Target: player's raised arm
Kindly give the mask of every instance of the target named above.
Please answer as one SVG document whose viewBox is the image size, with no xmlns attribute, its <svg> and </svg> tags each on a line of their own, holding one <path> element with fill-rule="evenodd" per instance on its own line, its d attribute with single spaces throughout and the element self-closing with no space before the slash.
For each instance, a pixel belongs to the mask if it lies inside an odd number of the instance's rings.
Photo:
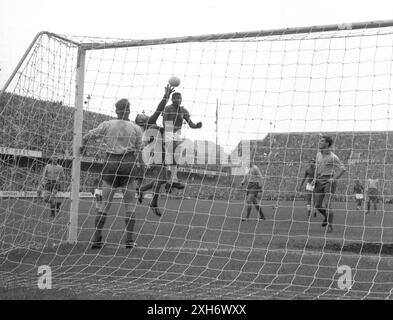
<svg viewBox="0 0 393 320">
<path fill-rule="evenodd" d="M 174 88 L 172 87 L 168 84 L 165 88 L 165 93 L 163 97 L 152 116 L 150 116 L 147 123 L 148 125 L 152 125 L 156 124 L 158 118 L 164 110 L 165 107 L 169 99 L 171 94 L 174 92 Z"/>
</svg>

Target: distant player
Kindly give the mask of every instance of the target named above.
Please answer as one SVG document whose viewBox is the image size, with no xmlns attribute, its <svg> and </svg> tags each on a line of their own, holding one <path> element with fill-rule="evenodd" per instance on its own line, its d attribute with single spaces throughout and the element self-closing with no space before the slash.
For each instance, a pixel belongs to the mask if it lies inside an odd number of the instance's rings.
<svg viewBox="0 0 393 320">
<path fill-rule="evenodd" d="M 379 180 L 374 177 L 376 176 L 373 176 L 373 178 L 368 179 L 366 183 L 367 201 L 367 209 L 366 213 L 367 215 L 370 211 L 371 203 L 373 203 L 374 214 L 377 214 L 377 208 L 379 192 L 378 193 L 379 187 Z"/>
<path fill-rule="evenodd" d="M 176 161 L 175 156 L 176 149 L 182 140 L 181 135 L 181 130 L 183 125 L 183 121 L 187 122 L 190 128 L 195 129 L 202 128 L 202 121 L 194 124 L 191 118 L 190 114 L 187 109 L 181 106 L 182 100 L 182 96 L 180 92 L 176 92 L 172 94 L 172 104 L 165 107 L 162 114 L 163 118 L 163 123 L 165 131 L 166 160 L 170 166 L 171 176 L 171 182 L 166 185 L 166 190 L 170 192 L 171 187 L 179 183 L 177 175 L 177 165 Z"/>
<path fill-rule="evenodd" d="M 310 217 L 311 213 L 313 210 L 313 194 L 314 188 L 315 168 L 315 159 L 311 159 L 309 162 L 309 165 L 305 171 L 305 174 L 300 185 L 300 190 L 301 190 L 303 186 L 305 181 L 306 181 L 306 195 L 307 207 L 308 217 Z M 314 210 L 314 217 L 316 216 L 316 212 Z"/>
<path fill-rule="evenodd" d="M 95 230 L 92 241 L 92 249 L 99 249 L 103 246 L 102 235 L 102 231 L 104 227 L 107 214 L 110 208 L 116 188 L 123 190 L 123 201 L 126 211 L 125 223 L 126 227 L 126 248 L 132 248 L 136 245 L 133 239 L 133 233 L 135 222 L 135 185 L 134 180 L 140 176 L 140 172 L 142 168 L 142 161 L 141 157 L 142 149 L 142 132 L 139 126 L 129 120 L 130 108 L 130 102 L 126 99 L 121 99 L 115 103 L 115 110 L 117 115 L 117 119 L 105 121 L 96 128 L 89 131 L 82 139 L 81 153 L 84 153 L 86 144 L 92 139 L 102 139 L 106 147 L 106 158 L 102 173 L 102 205 L 98 212 L 95 222 Z"/>
<path fill-rule="evenodd" d="M 43 171 L 41 183 L 42 189 L 39 186 L 38 193 L 39 194 L 43 191 L 43 199 L 45 202 L 50 204 L 51 215 L 52 219 L 56 213 L 59 213 L 61 205 L 61 201 L 57 199 L 57 192 L 60 191 L 61 184 L 64 179 L 64 170 L 62 166 L 58 164 L 58 158 L 55 156 L 50 159 L 50 161 L 45 167 Z"/>
<path fill-rule="evenodd" d="M 332 201 L 332 197 L 336 190 L 337 181 L 346 171 L 345 167 L 339 158 L 331 150 L 333 143 L 333 139 L 329 136 L 325 135 L 320 138 L 319 145 L 320 150 L 317 154 L 316 159 L 316 178 L 314 191 L 315 199 L 315 208 L 325 217 L 322 223 L 322 227 L 328 227 L 328 232 L 333 232 L 333 220 Z M 323 201 L 326 195 L 327 197 L 327 207 L 323 208 Z"/>
<path fill-rule="evenodd" d="M 259 215 L 259 218 L 264 220 L 265 218 L 261 207 L 258 200 L 258 193 L 262 191 L 263 179 L 262 173 L 258 167 L 254 164 L 250 162 L 250 167 L 243 180 L 241 183 L 242 187 L 245 183 L 247 186 L 247 196 L 246 200 L 247 206 L 247 211 L 246 218 L 242 218 L 242 221 L 245 221 L 249 219 L 250 215 L 253 205 L 254 205 Z"/>
<path fill-rule="evenodd" d="M 355 182 L 353 191 L 354 191 L 357 206 L 357 210 L 361 210 L 364 196 L 364 189 L 359 179 L 356 179 Z"/>
<path fill-rule="evenodd" d="M 92 190 L 92 193 L 94 197 L 96 205 L 96 209 L 98 213 L 102 207 L 102 180 L 98 178 L 94 181 L 94 182 Z"/>
</svg>

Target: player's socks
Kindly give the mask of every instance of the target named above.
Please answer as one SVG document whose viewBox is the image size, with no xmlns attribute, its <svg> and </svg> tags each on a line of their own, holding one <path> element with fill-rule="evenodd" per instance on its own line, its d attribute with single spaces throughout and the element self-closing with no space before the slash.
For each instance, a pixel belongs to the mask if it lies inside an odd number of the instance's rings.
<svg viewBox="0 0 393 320">
<path fill-rule="evenodd" d="M 142 191 L 138 188 L 136 189 L 137 193 L 137 198 L 139 203 L 141 204 L 143 200 L 143 191 Z"/>
<path fill-rule="evenodd" d="M 128 218 L 127 216 L 125 220 L 126 228 L 126 238 L 125 242 L 126 244 L 126 248 L 132 248 L 136 245 L 135 244 L 132 238 L 134 228 L 136 220 L 135 219 L 135 213 L 131 212 L 129 212 L 128 214 L 127 212 Z"/>
<path fill-rule="evenodd" d="M 157 205 L 158 204 L 150 204 L 150 208 L 152 209 L 153 213 L 160 217 L 162 216 L 162 215 Z"/>
<path fill-rule="evenodd" d="M 136 247 L 137 243 L 132 240 L 126 242 L 126 247 L 127 249 L 131 249 L 135 247 Z"/>
<path fill-rule="evenodd" d="M 259 211 L 258 209 L 260 219 L 265 220 L 266 219 L 261 208 L 259 206 Z"/>
<path fill-rule="evenodd" d="M 103 245 L 102 240 L 102 236 L 98 236 L 100 237 L 95 241 L 93 243 L 91 247 L 91 249 L 101 249 Z"/>
</svg>

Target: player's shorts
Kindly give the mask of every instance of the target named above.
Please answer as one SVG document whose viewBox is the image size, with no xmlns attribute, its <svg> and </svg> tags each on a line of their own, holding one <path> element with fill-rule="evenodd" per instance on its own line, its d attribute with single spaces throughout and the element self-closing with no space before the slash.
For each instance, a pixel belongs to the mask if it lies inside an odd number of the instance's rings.
<svg viewBox="0 0 393 320">
<path fill-rule="evenodd" d="M 152 164 L 147 170 L 147 175 L 159 181 L 164 182 L 168 180 L 168 177 L 169 175 L 167 166 L 166 166 L 162 164 Z"/>
<path fill-rule="evenodd" d="M 100 189 L 95 189 L 94 192 L 93 196 L 94 196 L 97 201 L 102 201 L 102 197 L 103 191 Z"/>
<path fill-rule="evenodd" d="M 247 195 L 251 195 L 255 196 L 259 195 L 257 194 L 262 191 L 262 189 L 258 182 L 249 182 L 247 186 Z"/>
<path fill-rule="evenodd" d="M 306 186 L 306 191 L 311 192 L 315 191 L 314 190 L 314 186 L 315 188 L 314 184 L 310 183 L 307 183 Z"/>
<path fill-rule="evenodd" d="M 379 202 L 378 201 L 378 190 L 375 188 L 369 188 L 367 192 L 368 199 L 371 201 Z"/>
<path fill-rule="evenodd" d="M 130 152 L 125 154 L 107 154 L 102 173 L 102 180 L 109 184 L 114 188 L 121 188 L 127 186 L 129 182 L 131 182 L 134 180 L 143 176 L 142 170 L 137 161 L 134 152 Z"/>
<path fill-rule="evenodd" d="M 358 200 L 363 200 L 363 194 L 355 194 L 355 199 Z"/>
<path fill-rule="evenodd" d="M 165 157 L 165 161 L 168 165 L 177 164 L 176 158 L 180 157 L 178 156 L 180 155 L 176 155 L 176 150 L 178 147 L 183 141 L 183 140 L 179 131 L 175 132 L 166 132 L 164 133 L 165 137 L 164 139 L 165 143 L 164 148 L 165 148 L 165 152 L 164 157 Z"/>
<path fill-rule="evenodd" d="M 44 190 L 48 192 L 57 192 L 59 189 L 59 183 L 55 180 L 47 180 L 44 187 Z"/>
<path fill-rule="evenodd" d="M 337 185 L 337 181 L 331 182 L 330 181 L 331 176 L 320 176 L 316 181 L 314 189 L 314 193 L 317 194 L 330 194 L 328 193 L 334 194 L 336 190 Z"/>
</svg>

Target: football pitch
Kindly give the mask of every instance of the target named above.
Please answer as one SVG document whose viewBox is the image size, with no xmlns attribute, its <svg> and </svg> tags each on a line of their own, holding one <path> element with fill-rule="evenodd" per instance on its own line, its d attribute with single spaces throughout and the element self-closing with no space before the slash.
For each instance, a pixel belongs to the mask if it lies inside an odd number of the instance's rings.
<svg viewBox="0 0 393 320">
<path fill-rule="evenodd" d="M 355 203 L 337 202 L 333 204 L 335 211 L 333 233 L 326 233 L 326 229 L 321 227 L 322 215 L 308 218 L 303 201 L 265 201 L 262 206 L 267 220 L 258 220 L 255 208 L 249 221 L 241 221 L 241 217 L 246 215 L 244 205 L 242 201 L 192 200 L 159 199 L 163 216 L 158 218 L 147 206 L 148 200 L 137 207 L 135 233 L 136 247 L 132 250 L 124 248 L 124 210 L 118 202 L 113 205 L 105 225 L 104 236 L 106 245 L 100 250 L 91 250 L 89 243 L 93 232 L 95 212 L 95 206 L 92 200 L 81 200 L 78 221 L 78 244 L 66 244 L 69 201 L 65 202 L 59 215 L 53 219 L 49 219 L 49 209 L 40 202 L 34 202 L 30 199 L 1 199 L 0 220 L 0 299 L 78 299 L 82 298 L 127 299 L 371 299 L 393 299 L 393 205 L 380 203 L 378 214 L 366 214 L 355 210 Z M 44 265 L 51 266 L 52 275 L 52 290 L 41 290 L 37 289 L 38 267 Z M 352 289 L 338 289 L 339 266 L 349 266 L 352 271 Z"/>
</svg>

